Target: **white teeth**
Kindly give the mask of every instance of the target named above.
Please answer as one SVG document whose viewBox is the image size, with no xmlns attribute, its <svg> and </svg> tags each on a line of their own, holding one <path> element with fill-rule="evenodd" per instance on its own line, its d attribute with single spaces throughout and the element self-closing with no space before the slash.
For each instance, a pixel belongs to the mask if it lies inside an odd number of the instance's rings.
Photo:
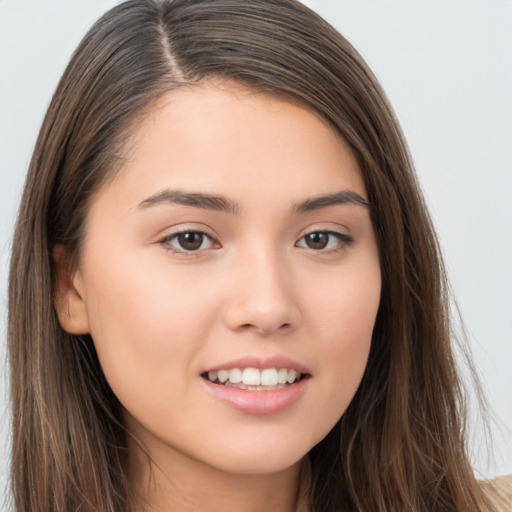
<svg viewBox="0 0 512 512">
<path fill-rule="evenodd" d="M 283 384 L 287 383 L 288 379 L 288 370 L 285 368 L 281 368 L 278 372 L 278 382 L 279 384 Z"/>
<path fill-rule="evenodd" d="M 261 385 L 269 386 L 273 386 L 277 384 L 278 384 L 278 373 L 276 369 L 272 368 L 270 369 L 264 369 L 261 373 Z"/>
<path fill-rule="evenodd" d="M 236 368 L 229 370 L 229 381 L 233 384 L 240 383 L 242 380 L 242 372 L 239 368 Z"/>
<path fill-rule="evenodd" d="M 229 376 L 229 372 L 226 370 L 219 370 L 217 373 L 218 378 L 221 383 L 225 383 L 228 380 Z"/>
<path fill-rule="evenodd" d="M 259 386 L 261 383 L 261 374 L 259 369 L 253 368 L 245 368 L 242 373 L 242 381 L 244 385 L 251 386 Z"/>
<path fill-rule="evenodd" d="M 293 369 L 288 371 L 288 377 L 287 382 L 291 384 L 292 383 L 294 382 L 297 376 L 297 372 Z"/>
<path fill-rule="evenodd" d="M 294 369 L 280 368 L 269 368 L 261 370 L 255 368 L 249 367 L 244 369 L 236 368 L 228 370 L 208 371 L 208 379 L 212 382 L 218 382 L 230 387 L 236 387 L 240 389 L 256 390 L 275 389 L 279 389 L 283 387 L 287 384 L 291 384 L 300 379 L 301 374 Z"/>
</svg>

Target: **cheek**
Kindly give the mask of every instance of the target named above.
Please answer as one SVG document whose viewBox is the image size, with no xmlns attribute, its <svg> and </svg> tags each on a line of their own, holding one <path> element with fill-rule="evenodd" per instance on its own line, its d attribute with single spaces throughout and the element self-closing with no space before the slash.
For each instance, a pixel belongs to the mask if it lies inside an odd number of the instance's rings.
<svg viewBox="0 0 512 512">
<path fill-rule="evenodd" d="M 315 331 L 318 335 L 315 339 L 315 348 L 317 352 L 318 382 L 322 387 L 320 395 L 319 409 L 326 415 L 326 423 L 332 427 L 342 415 L 350 403 L 360 383 L 367 364 L 375 320 L 380 300 L 381 281 L 380 268 L 375 264 L 366 267 L 364 272 L 354 272 L 324 284 L 325 293 L 311 296 L 309 300 L 317 302 L 310 308 L 316 312 Z"/>
<path fill-rule="evenodd" d="M 370 342 L 380 301 L 381 285 L 380 267 L 376 258 L 367 258 L 356 265 L 347 266 L 346 271 L 341 271 L 337 274 L 328 276 L 314 287 L 309 287 L 314 292 L 309 294 L 310 308 L 316 320 L 315 324 L 316 328 L 323 333 L 322 339 L 329 340 L 325 345 L 326 349 L 337 351 L 352 350 L 364 352 L 364 346 Z"/>
<path fill-rule="evenodd" d="M 175 394 L 186 393 L 186 376 L 191 374 L 190 367 L 195 356 L 200 350 L 210 331 L 217 315 L 215 309 L 219 301 L 214 297 L 215 289 L 202 293 L 197 289 L 200 285 L 191 286 L 189 281 L 169 272 L 168 266 L 141 268 L 137 261 L 119 255 L 113 259 L 116 265 L 92 260 L 91 271 L 88 275 L 87 304 L 92 336 L 103 371 L 113 391 L 126 407 L 139 410 L 149 406 L 149 395 L 164 404 L 172 399 L 170 389 Z"/>
</svg>

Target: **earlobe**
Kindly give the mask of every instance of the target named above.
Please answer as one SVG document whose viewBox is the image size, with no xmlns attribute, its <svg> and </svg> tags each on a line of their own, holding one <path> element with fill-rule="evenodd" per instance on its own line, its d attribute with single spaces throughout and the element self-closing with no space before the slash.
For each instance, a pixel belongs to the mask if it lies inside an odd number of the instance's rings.
<svg viewBox="0 0 512 512">
<path fill-rule="evenodd" d="M 75 269 L 72 264 L 72 257 L 69 251 L 63 245 L 56 245 L 52 254 L 55 266 L 55 275 L 54 288 L 55 306 L 60 323 L 63 329 L 70 334 L 87 334 L 90 332 L 88 314 L 79 271 Z"/>
</svg>

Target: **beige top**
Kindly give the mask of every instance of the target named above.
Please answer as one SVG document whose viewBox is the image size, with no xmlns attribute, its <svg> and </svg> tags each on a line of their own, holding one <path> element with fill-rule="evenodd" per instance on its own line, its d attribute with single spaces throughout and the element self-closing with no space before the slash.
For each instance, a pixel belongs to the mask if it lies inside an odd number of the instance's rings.
<svg viewBox="0 0 512 512">
<path fill-rule="evenodd" d="M 502 476 L 484 484 L 488 488 L 491 501 L 495 507 L 500 512 L 512 512 L 512 474 L 507 476 Z"/>
</svg>

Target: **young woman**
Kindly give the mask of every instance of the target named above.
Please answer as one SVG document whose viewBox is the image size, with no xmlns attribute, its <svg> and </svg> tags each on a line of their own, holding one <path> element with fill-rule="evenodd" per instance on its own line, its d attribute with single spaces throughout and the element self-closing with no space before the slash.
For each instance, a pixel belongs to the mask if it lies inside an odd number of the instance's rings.
<svg viewBox="0 0 512 512">
<path fill-rule="evenodd" d="M 329 25 L 304 6 L 291 0 L 132 0 L 115 7 L 94 25 L 74 54 L 52 100 L 35 149 L 21 205 L 13 247 L 9 300 L 9 334 L 13 411 L 13 493 L 16 511 L 113 511 L 264 510 L 325 512 L 349 510 L 494 511 L 488 492 L 475 480 L 466 454 L 462 400 L 450 342 L 447 285 L 436 240 L 399 127 L 377 81 L 355 50 Z"/>
</svg>

